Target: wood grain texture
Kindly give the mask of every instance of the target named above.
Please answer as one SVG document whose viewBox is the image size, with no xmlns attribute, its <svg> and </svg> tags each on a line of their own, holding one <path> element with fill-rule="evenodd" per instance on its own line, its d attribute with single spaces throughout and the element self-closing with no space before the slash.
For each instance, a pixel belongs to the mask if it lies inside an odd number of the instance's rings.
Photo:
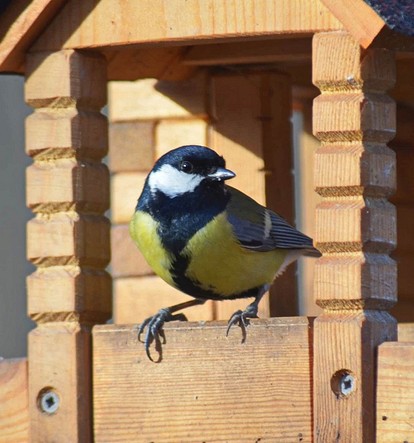
<svg viewBox="0 0 414 443">
<path fill-rule="evenodd" d="M 365 48 L 369 46 L 384 26 L 384 22 L 380 16 L 367 4 L 362 0 L 321 0 L 322 2 L 343 25 L 352 36 L 355 41 Z"/>
<path fill-rule="evenodd" d="M 108 220 L 103 217 L 72 212 L 57 212 L 59 213 L 45 215 L 40 213 L 28 222 L 27 229 L 28 236 L 27 247 L 27 256 L 34 264 L 43 266 L 76 265 L 103 268 L 108 264 L 110 256 L 109 242 L 104 241 L 109 238 L 109 232 L 110 226 Z"/>
<path fill-rule="evenodd" d="M 414 323 L 399 323 L 398 326 L 398 341 L 401 342 L 414 342 Z"/>
<path fill-rule="evenodd" d="M 101 55 L 91 52 L 85 55 L 73 50 L 33 53 L 28 57 L 26 70 L 27 76 L 25 84 L 25 98 L 27 103 L 34 108 L 48 108 L 55 109 L 76 107 L 84 111 L 93 110 L 100 110 L 107 102 L 106 87 L 106 71 L 100 68 L 104 66 L 105 62 Z M 45 83 L 46 73 L 49 77 L 49 81 Z M 88 76 L 84 75 L 88 71 Z"/>
<path fill-rule="evenodd" d="M 62 48 L 77 48 L 100 47 L 138 43 L 169 43 L 173 41 L 182 44 L 215 40 L 227 40 L 231 38 L 267 36 L 288 33 L 304 34 L 325 30 L 343 29 L 341 25 L 320 1 L 310 0 L 279 0 L 272 2 L 264 0 L 249 0 L 241 3 L 222 0 L 193 0 L 189 1 L 177 0 L 166 2 L 159 0 L 145 0 L 138 2 L 115 2 L 108 0 L 97 2 L 93 0 L 70 1 L 34 45 L 35 50 L 56 50 Z"/>
<path fill-rule="evenodd" d="M 377 443 L 409 442 L 414 440 L 414 418 L 412 412 L 414 408 L 414 342 L 391 342 L 382 344 L 378 349 L 377 402 Z"/>
<path fill-rule="evenodd" d="M 78 321 L 70 321 L 41 323 L 29 333 L 29 380 L 30 436 L 32 442 L 59 441 L 88 442 L 92 440 L 91 379 L 91 343 L 90 326 L 81 325 Z M 53 389 L 59 397 L 59 407 L 56 413 L 52 414 L 43 413 L 38 404 L 44 389 Z"/>
<path fill-rule="evenodd" d="M 164 46 L 119 45 L 102 48 L 100 52 L 106 57 L 108 65 L 107 70 L 108 80 L 121 81 L 134 81 L 140 79 L 154 78 L 167 81 L 178 81 L 187 80 L 194 75 L 199 68 L 182 63 L 182 60 L 188 48 L 184 46 Z"/>
<path fill-rule="evenodd" d="M 24 60 L 26 51 L 31 45 L 66 2 L 65 0 L 36 0 L 28 2 L 25 0 L 13 0 L 2 14 L 0 22 L 0 34 L 2 37 L 0 41 L 0 71 L 24 73 Z"/>
<path fill-rule="evenodd" d="M 238 442 L 311 442 L 311 386 L 309 377 L 311 365 L 310 338 L 310 325 L 305 317 L 278 319 L 254 320 L 248 330 L 247 342 L 240 344 L 240 331 L 235 329 L 225 338 L 225 322 L 201 323 L 171 323 L 165 326 L 167 343 L 164 347 L 162 362 L 158 365 L 149 361 L 142 346 L 137 340 L 136 327 L 109 325 L 94 328 L 94 406 L 96 442 L 154 441 L 171 442 L 215 442 L 219 441 Z"/>
<path fill-rule="evenodd" d="M 395 134 L 395 104 L 384 92 L 395 83 L 395 66 L 392 54 L 383 49 L 362 50 L 358 43 L 348 34 L 340 32 L 315 34 L 313 46 L 313 83 L 321 89 L 321 95 L 314 100 L 313 132 L 322 143 L 316 154 L 315 175 L 316 190 L 323 197 L 316 210 L 316 234 L 317 246 L 324 254 L 315 266 L 315 302 L 325 310 L 315 321 L 314 334 L 314 439 L 319 442 L 334 441 L 370 443 L 375 441 L 375 389 L 376 347 L 385 341 L 395 340 L 397 335 L 397 323 L 386 310 L 395 305 L 397 293 L 397 279 L 396 264 L 388 255 L 396 246 L 396 208 L 386 200 L 396 187 L 395 154 L 385 145 Z"/>
<path fill-rule="evenodd" d="M 43 160 L 48 161 L 60 158 L 85 158 L 98 160 L 107 154 L 108 143 L 107 126 L 106 118 L 100 113 L 70 107 L 68 108 L 60 108 L 54 112 L 44 108 L 36 109 L 33 114 L 27 117 L 25 124 L 26 128 L 26 153 L 37 160 Z"/>
<path fill-rule="evenodd" d="M 28 399 L 28 376 L 27 359 L 6 359 L 0 361 L 0 443 L 27 443 L 29 440 L 29 422 Z"/>
<path fill-rule="evenodd" d="M 110 316 L 110 312 L 112 293 L 112 283 L 110 275 L 105 270 L 95 270 L 73 265 L 40 267 L 27 278 L 27 285 L 30 296 L 28 300 L 28 313 L 33 320 L 40 323 L 51 321 L 77 321 L 86 322 L 90 321 L 103 322 Z M 56 299 L 56 288 L 59 288 L 59 304 Z"/>
<path fill-rule="evenodd" d="M 109 172 L 105 164 L 86 161 L 81 161 L 73 159 L 60 159 L 53 162 L 37 162 L 27 168 L 25 177 L 31 186 L 27 190 L 26 199 L 28 207 L 34 212 L 72 211 L 82 211 L 90 213 L 102 213 L 109 209 Z"/>
<path fill-rule="evenodd" d="M 305 61 L 309 62 L 311 58 L 311 38 L 288 38 L 258 41 L 246 41 L 242 44 L 238 43 L 226 43 L 192 46 L 183 57 L 182 62 L 184 65 L 197 66 L 208 66 L 227 65 L 258 64 L 292 61 Z"/>
<path fill-rule="evenodd" d="M 155 79 L 146 79 L 133 82 L 110 82 L 108 86 L 109 94 L 109 118 L 111 122 L 119 121 L 142 120 L 158 121 L 163 119 L 174 118 L 188 118 L 192 119 L 196 117 L 207 118 L 205 102 L 206 86 L 205 75 L 201 75 L 182 82 L 159 81 Z M 138 102 L 143 106 L 136 106 Z"/>
<path fill-rule="evenodd" d="M 376 349 L 379 343 L 396 339 L 396 322 L 387 312 L 379 311 L 368 311 L 342 310 L 338 312 L 326 312 L 320 315 L 314 322 L 314 395 L 315 413 L 314 438 L 316 442 L 332 442 L 336 441 L 366 443 L 375 441 L 375 395 Z M 338 380 L 335 375 L 342 372 L 350 374 L 353 379 L 353 389 L 348 396 L 338 395 Z"/>
<path fill-rule="evenodd" d="M 106 100 L 105 60 L 96 54 L 81 54 L 75 51 L 63 51 L 56 53 L 38 53 L 28 56 L 25 91 L 27 103 L 36 108 L 34 115 L 28 118 L 26 151 L 33 156 L 34 162 L 27 170 L 27 204 L 37 214 L 27 225 L 27 256 L 38 268 L 28 279 L 28 308 L 30 316 L 38 325 L 29 335 L 29 389 L 30 438 L 33 442 L 60 441 L 92 442 L 91 364 L 91 325 L 106 321 L 111 315 L 111 279 L 105 270 L 110 258 L 109 222 L 103 214 L 109 208 L 109 176 L 107 167 L 100 162 L 107 151 L 107 126 L 105 117 L 99 113 Z M 44 393 L 51 391 L 56 395 L 57 411 L 47 413 L 41 402 Z"/>
</svg>

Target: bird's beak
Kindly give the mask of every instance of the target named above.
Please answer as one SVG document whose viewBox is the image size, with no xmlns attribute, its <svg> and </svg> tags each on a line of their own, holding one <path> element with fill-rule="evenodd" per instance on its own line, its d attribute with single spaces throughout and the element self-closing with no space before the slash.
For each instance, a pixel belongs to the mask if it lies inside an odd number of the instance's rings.
<svg viewBox="0 0 414 443">
<path fill-rule="evenodd" d="M 207 175 L 207 178 L 214 181 L 222 181 L 230 179 L 236 176 L 236 174 L 232 171 L 225 168 L 218 167 L 217 170 Z"/>
</svg>

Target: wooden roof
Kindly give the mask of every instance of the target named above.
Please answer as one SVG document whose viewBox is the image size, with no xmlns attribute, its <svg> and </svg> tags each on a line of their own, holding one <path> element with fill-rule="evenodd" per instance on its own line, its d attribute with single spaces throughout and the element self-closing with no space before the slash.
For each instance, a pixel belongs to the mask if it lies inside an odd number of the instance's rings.
<svg viewBox="0 0 414 443">
<path fill-rule="evenodd" d="M 378 8 L 379 0 L 281 0 L 246 0 L 240 3 L 220 0 L 146 0 L 117 2 L 113 0 L 17 0 L 11 2 L 0 18 L 0 72 L 23 73 L 25 52 L 29 49 L 37 51 L 54 51 L 63 48 L 99 48 L 108 57 L 110 78 L 123 79 L 119 67 L 121 62 L 141 63 L 143 56 L 148 63 L 148 75 L 160 75 L 178 59 L 182 58 L 189 46 L 235 42 L 248 39 L 249 41 L 301 37 L 304 41 L 316 32 L 347 29 L 363 47 L 374 44 L 414 50 L 413 38 L 404 38 L 400 31 L 406 29 L 400 24 L 396 26 L 389 9 Z M 287 52 L 286 47 L 268 45 L 263 58 L 277 58 Z M 309 40 L 302 46 L 298 43 L 291 43 L 288 49 L 303 53 L 309 48 Z M 187 66 L 196 64 L 197 54 L 192 54 Z M 382 17 L 369 6 L 368 2 L 386 15 Z M 404 0 L 393 0 L 392 3 L 396 9 Z M 159 67 L 159 59 L 167 61 Z M 406 27 L 412 22 L 407 19 Z M 144 75 L 146 68 L 141 66 Z"/>
</svg>

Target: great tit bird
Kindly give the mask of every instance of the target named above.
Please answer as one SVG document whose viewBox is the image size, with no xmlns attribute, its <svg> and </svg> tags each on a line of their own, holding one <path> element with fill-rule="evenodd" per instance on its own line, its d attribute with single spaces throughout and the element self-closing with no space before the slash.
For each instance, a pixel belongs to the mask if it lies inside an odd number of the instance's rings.
<svg viewBox="0 0 414 443">
<path fill-rule="evenodd" d="M 313 247 L 312 239 L 298 231 L 277 214 L 262 206 L 240 191 L 225 184 L 225 181 L 235 177 L 235 173 L 225 167 L 225 160 L 214 151 L 204 146 L 188 145 L 170 151 L 158 159 L 147 178 L 130 225 L 130 234 L 154 272 L 169 284 L 194 298 L 193 300 L 163 309 L 143 322 L 139 329 L 139 339 L 147 327 L 144 343 L 147 355 L 152 361 L 149 349 L 152 341 L 160 342 L 160 336 L 164 338 L 162 328 L 164 322 L 185 318 L 182 314 L 172 315 L 177 311 L 212 300 L 223 300 L 254 297 L 254 301 L 244 310 L 236 311 L 228 321 L 227 335 L 233 325 L 238 324 L 242 329 L 244 338 L 248 319 L 257 317 L 258 304 L 275 279 L 291 263 L 301 255 L 320 256 L 319 251 Z"/>
</svg>

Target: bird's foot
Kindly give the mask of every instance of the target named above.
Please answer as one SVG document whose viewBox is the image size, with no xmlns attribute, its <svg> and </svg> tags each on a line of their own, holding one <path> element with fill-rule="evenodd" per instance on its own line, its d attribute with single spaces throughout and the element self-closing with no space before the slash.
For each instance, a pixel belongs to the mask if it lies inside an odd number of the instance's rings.
<svg viewBox="0 0 414 443">
<path fill-rule="evenodd" d="M 241 328 L 242 334 L 242 343 L 244 343 L 246 339 L 247 334 L 246 329 L 250 323 L 249 319 L 254 318 L 258 318 L 257 312 L 258 308 L 256 304 L 252 303 L 244 310 L 239 310 L 234 313 L 230 318 L 228 322 L 228 328 L 227 326 L 226 336 L 228 336 L 230 330 L 233 326 L 237 324 Z"/>
<path fill-rule="evenodd" d="M 139 327 L 138 332 L 138 340 L 144 343 L 146 354 L 151 361 L 158 362 L 162 361 L 162 344 L 166 343 L 165 335 L 163 329 L 164 322 L 175 321 L 173 320 L 185 321 L 187 320 L 184 314 L 180 314 L 172 315 L 170 308 L 164 308 L 159 310 L 157 314 L 144 320 Z M 155 341 L 155 348 L 159 355 L 158 359 L 155 361 L 152 357 L 150 351 L 150 346 L 153 341 Z M 147 328 L 145 335 L 144 341 L 140 340 L 145 329 Z"/>
</svg>

